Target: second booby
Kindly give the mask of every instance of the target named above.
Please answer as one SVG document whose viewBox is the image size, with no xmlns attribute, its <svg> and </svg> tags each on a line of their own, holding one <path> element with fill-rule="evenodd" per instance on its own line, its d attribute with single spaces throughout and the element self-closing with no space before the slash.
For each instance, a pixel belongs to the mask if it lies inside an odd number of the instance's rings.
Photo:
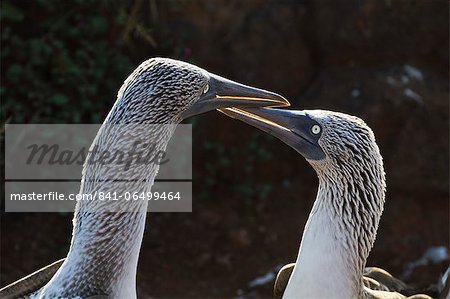
<svg viewBox="0 0 450 299">
<path fill-rule="evenodd" d="M 341 299 L 364 298 L 407 298 L 400 293 L 384 289 L 370 289 L 371 284 L 364 283 L 363 273 L 367 258 L 374 243 L 385 200 L 385 175 L 382 158 L 372 130 L 359 118 L 342 113 L 320 110 L 301 111 L 277 109 L 249 109 L 227 108 L 219 110 L 225 114 L 254 126 L 278 138 L 293 148 L 307 160 L 317 173 L 319 184 L 317 196 L 305 227 L 296 262 L 288 281 L 283 298 L 306 298 L 310 299 L 333 298 Z M 413 298 L 432 298 L 425 295 Z"/>
</svg>

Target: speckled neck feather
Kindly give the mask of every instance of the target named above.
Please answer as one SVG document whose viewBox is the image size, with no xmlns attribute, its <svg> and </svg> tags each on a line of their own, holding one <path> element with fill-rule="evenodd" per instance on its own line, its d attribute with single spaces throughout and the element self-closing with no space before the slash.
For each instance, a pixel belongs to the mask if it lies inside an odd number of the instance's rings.
<svg viewBox="0 0 450 299">
<path fill-rule="evenodd" d="M 147 200 L 126 202 L 120 200 L 116 202 L 102 202 L 97 200 L 88 202 L 82 201 L 77 203 L 73 223 L 74 227 L 71 245 L 67 258 L 59 270 L 42 290 L 34 296 L 41 298 L 86 298 L 92 296 L 105 295 L 109 298 L 136 298 L 136 272 L 139 253 L 145 225 Z M 150 59 L 139 66 L 124 83 L 118 94 L 118 98 L 97 135 L 91 147 L 98 146 L 104 148 L 127 149 L 136 139 L 149 140 L 156 146 L 155 150 L 165 150 L 177 124 L 181 121 L 181 113 L 193 103 L 205 82 L 205 77 L 202 70 L 191 65 L 168 59 Z M 136 165 L 126 170 L 116 164 L 106 164 L 96 163 L 90 166 L 86 163 L 84 167 L 80 193 L 89 194 L 96 192 L 146 192 L 150 190 L 159 168 L 158 164 L 148 164 Z M 138 128 L 144 124 L 159 124 L 164 126 L 154 126 L 150 130 Z M 131 180 L 122 183 L 114 181 L 125 179 Z M 124 134 L 123 125 L 128 125 Z"/>
<path fill-rule="evenodd" d="M 308 298 L 364 298 L 362 279 L 363 270 L 368 256 L 374 242 L 385 199 L 385 176 L 382 159 L 372 131 L 360 119 L 343 114 L 328 112 L 324 117 L 324 112 L 316 111 L 324 130 L 319 142 L 327 156 L 325 160 L 309 161 L 317 173 L 319 180 L 318 194 L 305 228 L 296 266 L 285 293 L 285 298 L 303 297 Z"/>
</svg>

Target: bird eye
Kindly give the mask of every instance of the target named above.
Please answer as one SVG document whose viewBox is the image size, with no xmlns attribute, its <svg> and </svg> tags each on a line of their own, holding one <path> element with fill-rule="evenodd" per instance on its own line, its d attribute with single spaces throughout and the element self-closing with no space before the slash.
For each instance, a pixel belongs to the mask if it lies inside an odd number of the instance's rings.
<svg viewBox="0 0 450 299">
<path fill-rule="evenodd" d="M 209 88 L 209 84 L 207 84 L 204 88 L 203 92 L 204 94 L 208 92 Z"/>
<path fill-rule="evenodd" d="M 313 125 L 311 128 L 311 132 L 316 135 L 320 133 L 321 131 L 321 127 L 318 125 Z"/>
</svg>

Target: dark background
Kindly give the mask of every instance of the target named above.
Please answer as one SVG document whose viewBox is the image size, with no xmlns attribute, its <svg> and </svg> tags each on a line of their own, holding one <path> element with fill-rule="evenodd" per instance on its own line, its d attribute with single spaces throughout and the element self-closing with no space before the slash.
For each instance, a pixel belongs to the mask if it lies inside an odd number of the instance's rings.
<svg viewBox="0 0 450 299">
<path fill-rule="evenodd" d="M 449 7 L 447 1 L 429 0 L 414 1 L 386 0 L 335 1 L 331 0 L 302 1 L 224 0 L 182 1 L 178 0 L 88 1 L 5 1 L 1 1 L 1 80 L 2 118 L 5 123 L 101 123 L 112 105 L 122 82 L 139 63 L 150 57 L 163 56 L 189 61 L 210 71 L 243 83 L 265 88 L 285 95 L 296 109 L 329 109 L 356 115 L 366 120 L 375 132 L 386 166 L 388 189 L 387 199 L 376 242 L 367 264 L 382 267 L 418 287 L 426 287 L 435 283 L 448 261 L 416 268 L 411 275 L 404 274 L 408 264 L 418 259 L 432 246 L 449 246 Z M 279 265 L 295 261 L 302 231 L 314 199 L 318 182 L 312 169 L 298 154 L 277 140 L 246 125 L 213 112 L 188 120 L 194 127 L 194 200 L 192 213 L 162 213 L 149 215 L 138 270 L 138 295 L 143 298 L 158 297 L 236 297 L 239 293 L 249 297 L 271 297 L 272 281 L 258 288 L 247 288 L 250 281 L 271 271 Z M 1 214 L 1 281 L 2 286 L 66 255 L 71 237 L 71 214 L 41 213 Z"/>
</svg>

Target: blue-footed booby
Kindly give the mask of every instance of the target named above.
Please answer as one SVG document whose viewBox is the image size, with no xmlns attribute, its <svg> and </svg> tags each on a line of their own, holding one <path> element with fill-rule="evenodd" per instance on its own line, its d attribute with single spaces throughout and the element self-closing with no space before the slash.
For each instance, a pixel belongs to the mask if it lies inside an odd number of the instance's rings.
<svg viewBox="0 0 450 299">
<path fill-rule="evenodd" d="M 301 111 L 265 108 L 242 109 L 238 108 L 228 108 L 219 110 L 229 116 L 245 122 L 274 136 L 286 143 L 303 156 L 316 171 L 319 181 L 318 193 L 306 224 L 295 265 L 287 266 L 280 274 L 289 278 L 282 297 L 287 298 L 329 299 L 336 298 L 342 299 L 365 298 L 407 298 L 391 289 L 386 281 L 377 281 L 377 275 L 373 278 L 366 272 L 364 276 L 366 260 L 374 243 L 385 200 L 385 175 L 382 158 L 372 130 L 360 118 L 337 112 L 318 110 Z M 416 295 L 410 298 L 432 298 L 426 295 Z M 390 275 L 386 271 L 382 279 L 388 279 Z M 399 284 L 393 284 L 400 288 Z"/>
<path fill-rule="evenodd" d="M 184 62 L 162 58 L 153 58 L 142 63 L 125 81 L 118 93 L 117 99 L 99 131 L 91 147 L 116 148 L 125 148 L 137 139 L 154 141 L 157 150 L 164 151 L 177 124 L 188 117 L 219 108 L 235 106 L 242 107 L 289 106 L 288 101 L 278 94 L 240 84 L 210 73 L 198 67 Z M 94 200 L 77 202 L 73 220 L 73 229 L 71 245 L 66 258 L 20 281 L 0 290 L 0 298 L 108 298 L 129 299 L 136 298 L 136 273 L 139 253 L 143 236 L 148 202 L 144 200 L 136 202 Z M 99 194 L 99 192 L 146 192 L 150 190 L 159 169 L 159 164 L 142 165 L 125 168 L 120 165 L 103 163 L 87 163 L 89 155 L 83 167 L 80 194 Z M 142 125 L 153 125 L 158 124 L 154 130 L 132 130 Z M 119 130 L 124 126 L 128 126 L 132 131 Z M 116 179 L 123 183 L 116 183 Z"/>
</svg>

